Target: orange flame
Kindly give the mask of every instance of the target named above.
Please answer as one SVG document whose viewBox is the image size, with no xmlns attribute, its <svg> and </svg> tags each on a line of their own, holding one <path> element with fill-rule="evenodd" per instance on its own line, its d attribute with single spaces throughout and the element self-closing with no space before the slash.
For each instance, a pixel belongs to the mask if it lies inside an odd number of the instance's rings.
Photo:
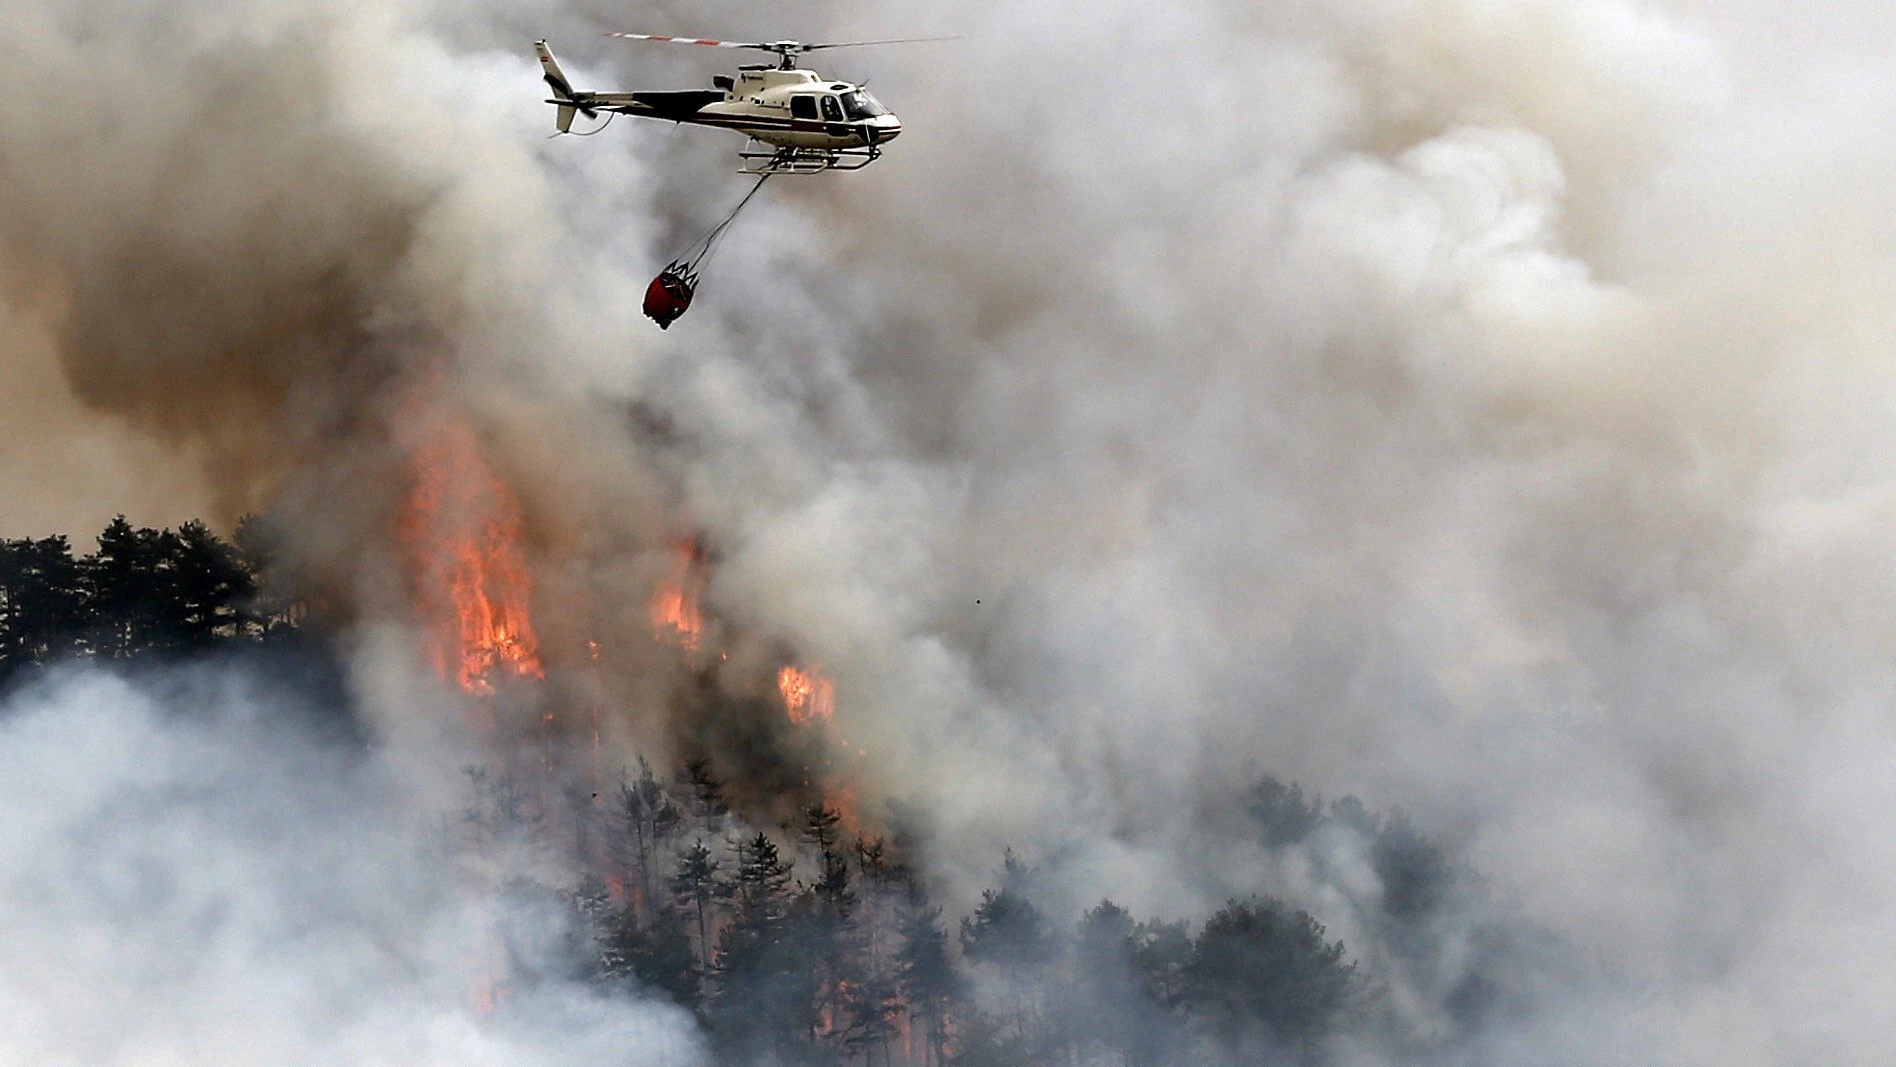
<svg viewBox="0 0 1896 1067">
<path fill-rule="evenodd" d="M 784 666 L 778 673 L 778 687 L 784 701 L 787 715 L 793 724 L 802 725 L 815 721 L 826 724 L 831 722 L 833 714 L 834 684 L 815 669 L 803 670 L 793 666 Z"/>
<path fill-rule="evenodd" d="M 420 607 L 430 623 L 426 643 L 428 657 L 439 675 L 472 694 L 492 693 L 497 676 L 543 679 L 544 671 L 529 610 L 531 588 L 521 547 L 522 521 L 518 499 L 483 460 L 474 431 L 464 423 L 444 420 L 411 454 L 413 485 L 400 517 L 405 539 L 416 560 Z"/>
<path fill-rule="evenodd" d="M 677 559 L 672 574 L 658 585 L 652 596 L 649 606 L 655 639 L 674 642 L 688 651 L 695 652 L 700 646 L 703 623 L 697 597 L 702 583 L 701 559 L 695 538 L 688 538 L 677 544 Z"/>
</svg>

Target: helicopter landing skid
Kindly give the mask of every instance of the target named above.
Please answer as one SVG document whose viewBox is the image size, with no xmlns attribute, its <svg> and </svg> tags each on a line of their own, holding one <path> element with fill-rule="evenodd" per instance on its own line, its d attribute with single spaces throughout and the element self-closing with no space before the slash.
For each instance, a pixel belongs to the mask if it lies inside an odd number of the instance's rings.
<svg viewBox="0 0 1896 1067">
<path fill-rule="evenodd" d="M 882 153 L 879 147 L 870 146 L 865 148 L 831 149 L 784 147 L 767 150 L 749 150 L 739 153 L 745 163 L 738 173 L 763 176 L 782 174 L 815 174 L 833 170 L 850 171 L 862 169 L 879 158 Z"/>
</svg>

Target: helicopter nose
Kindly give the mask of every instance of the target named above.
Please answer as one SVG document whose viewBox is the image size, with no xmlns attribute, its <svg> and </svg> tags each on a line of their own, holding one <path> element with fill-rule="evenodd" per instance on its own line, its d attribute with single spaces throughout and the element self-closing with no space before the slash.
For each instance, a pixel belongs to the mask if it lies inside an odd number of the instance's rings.
<svg viewBox="0 0 1896 1067">
<path fill-rule="evenodd" d="M 902 132 L 902 124 L 894 114 L 885 114 L 874 119 L 871 128 L 872 143 L 885 143 L 894 139 Z"/>
</svg>

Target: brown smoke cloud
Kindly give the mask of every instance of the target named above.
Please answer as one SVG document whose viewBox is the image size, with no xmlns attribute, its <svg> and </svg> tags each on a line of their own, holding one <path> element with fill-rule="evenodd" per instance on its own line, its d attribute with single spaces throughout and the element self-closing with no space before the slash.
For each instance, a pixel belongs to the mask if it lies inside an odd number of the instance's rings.
<svg viewBox="0 0 1896 1067">
<path fill-rule="evenodd" d="M 0 325 L 0 347 L 6 358 L 0 368 L 0 393 L 7 397 L 6 416 L 0 420 L 0 496 L 7 502 L 1 534 L 8 536 L 43 536 L 52 531 L 88 531 L 100 528 L 115 514 L 125 513 L 142 523 L 175 524 L 205 513 L 209 505 L 196 465 L 183 455 L 168 461 L 149 440 L 76 402 L 67 387 L 52 344 L 38 322 L 8 316 Z"/>
</svg>

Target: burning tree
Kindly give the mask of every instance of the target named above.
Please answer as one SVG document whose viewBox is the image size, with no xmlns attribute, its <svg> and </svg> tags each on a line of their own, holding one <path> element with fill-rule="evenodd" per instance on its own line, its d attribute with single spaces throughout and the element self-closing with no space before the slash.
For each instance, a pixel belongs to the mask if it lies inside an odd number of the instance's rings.
<svg viewBox="0 0 1896 1067">
<path fill-rule="evenodd" d="M 418 607 L 425 621 L 426 652 L 437 673 L 469 694 L 490 694 L 501 677 L 539 679 L 545 676 L 530 612 L 531 585 L 522 544 L 522 520 L 518 499 L 484 460 L 474 430 L 463 421 L 441 418 L 411 453 L 412 487 L 403 507 L 399 525 L 414 562 Z"/>
<path fill-rule="evenodd" d="M 779 670 L 777 682 L 789 720 L 797 726 L 813 722 L 827 724 L 833 722 L 834 704 L 834 685 L 818 671 L 787 665 Z"/>
<path fill-rule="evenodd" d="M 655 589 L 649 602 L 649 610 L 654 636 L 659 641 L 673 643 L 694 654 L 699 650 L 703 631 L 703 617 L 698 603 L 704 579 L 703 567 L 704 561 L 697 538 L 691 536 L 674 545 L 674 563 L 671 572 Z"/>
</svg>

